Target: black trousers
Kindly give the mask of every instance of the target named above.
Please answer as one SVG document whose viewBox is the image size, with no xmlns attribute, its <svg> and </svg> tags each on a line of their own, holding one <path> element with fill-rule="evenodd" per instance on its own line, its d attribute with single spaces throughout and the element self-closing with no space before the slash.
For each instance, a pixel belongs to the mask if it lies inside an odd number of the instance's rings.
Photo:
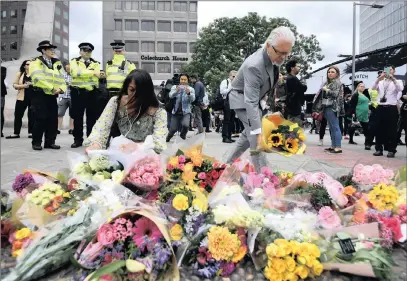
<svg viewBox="0 0 407 281">
<path fill-rule="evenodd" d="M 323 140 L 326 130 L 327 124 L 327 120 L 326 118 L 322 118 L 322 120 L 320 122 L 319 136 L 320 140 Z"/>
<path fill-rule="evenodd" d="M 57 95 L 48 95 L 44 93 L 44 91 L 38 88 L 32 90 L 31 103 L 32 114 L 34 121 L 32 132 L 32 145 L 41 145 L 43 136 L 45 135 L 45 139 L 44 141 L 45 145 L 50 145 L 55 144 L 57 134 L 58 124 L 58 112 Z"/>
<path fill-rule="evenodd" d="M 206 109 L 202 109 L 202 118 L 203 126 L 205 129 L 207 133 L 210 129 L 210 113 L 208 108 Z"/>
<path fill-rule="evenodd" d="M 405 136 L 405 142 L 407 146 L 407 110 L 405 110 L 401 109 L 400 116 L 398 124 L 398 128 L 397 141 L 401 140 L 401 135 L 403 130 L 404 130 Z"/>
<path fill-rule="evenodd" d="M 360 122 L 361 125 L 363 130 L 363 133 L 365 137 L 365 146 L 371 146 L 373 141 L 373 138 L 369 130 L 369 123 L 367 122 Z M 350 126 L 349 127 L 348 131 L 349 133 L 349 141 L 352 142 L 353 142 L 353 137 L 356 130 Z"/>
<path fill-rule="evenodd" d="M 383 151 L 383 147 L 387 151 L 395 153 L 398 141 L 397 136 L 398 111 L 397 106 L 393 105 L 385 106 L 379 105 L 376 110 L 376 142 L 375 147 L 376 151 Z"/>
<path fill-rule="evenodd" d="M 233 110 L 230 109 L 230 106 L 229 101 L 227 98 L 224 103 L 224 110 L 223 108 L 224 116 L 222 132 L 222 137 L 225 139 L 231 139 L 232 132 L 234 124 L 234 120 L 233 120 L 235 115 Z"/>
<path fill-rule="evenodd" d="M 369 124 L 369 131 L 372 137 L 372 141 L 373 141 L 376 135 L 377 120 L 376 108 L 372 107 L 370 107 Z"/>
<path fill-rule="evenodd" d="M 16 101 L 14 115 L 14 134 L 16 135 L 20 135 L 21 130 L 22 126 L 22 120 L 25 112 L 28 107 L 28 134 L 32 133 L 33 126 L 34 124 L 34 120 L 31 107 L 31 94 L 29 98 L 26 94 L 23 101 L 17 100 Z"/>
<path fill-rule="evenodd" d="M 234 120 L 233 133 L 236 134 L 240 134 L 244 129 L 244 128 L 243 124 L 241 120 L 235 116 L 235 113 L 234 116 Z"/>
<path fill-rule="evenodd" d="M 3 136 L 3 133 L 4 121 L 5 123 L 4 118 L 4 113 L 5 103 L 4 105 L 5 101 L 5 96 L 2 96 L 1 99 L 1 133 Z"/>
<path fill-rule="evenodd" d="M 92 130 L 95 123 L 100 115 L 100 111 L 97 106 L 97 94 L 100 92 L 96 89 L 90 91 L 83 89 L 75 88 L 71 87 L 72 116 L 74 120 L 74 131 L 73 129 L 74 142 L 81 144 L 83 143 L 83 119 L 86 110 L 86 135 L 89 136 Z"/>
<path fill-rule="evenodd" d="M 344 117 L 344 130 L 343 134 L 345 137 L 348 133 L 349 135 L 349 130 L 351 122 L 352 121 L 348 119 L 350 118 Z"/>
</svg>

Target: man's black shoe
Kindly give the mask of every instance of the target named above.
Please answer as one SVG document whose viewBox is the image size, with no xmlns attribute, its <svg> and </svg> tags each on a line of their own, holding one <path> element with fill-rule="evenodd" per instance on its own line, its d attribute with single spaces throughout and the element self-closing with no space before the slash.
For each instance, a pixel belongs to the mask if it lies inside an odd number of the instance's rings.
<svg viewBox="0 0 407 281">
<path fill-rule="evenodd" d="M 4 136 L 4 134 L 2 132 L 1 135 L 2 139 Z"/>
<path fill-rule="evenodd" d="M 371 150 L 371 146 L 367 145 L 365 145 L 365 150 Z"/>
<path fill-rule="evenodd" d="M 57 130 L 57 134 L 61 134 L 61 131 L 59 130 Z"/>
<path fill-rule="evenodd" d="M 213 131 L 210 130 L 206 130 L 206 133 L 211 133 Z"/>
<path fill-rule="evenodd" d="M 383 151 L 377 151 L 372 155 L 377 156 L 383 156 Z"/>
<path fill-rule="evenodd" d="M 222 142 L 225 143 L 234 143 L 234 141 L 230 139 L 224 138 Z"/>
<path fill-rule="evenodd" d="M 395 153 L 393 152 L 388 152 L 387 157 L 388 158 L 394 158 L 395 157 Z"/>
<path fill-rule="evenodd" d="M 57 150 L 61 148 L 59 145 L 52 144 L 50 145 L 44 145 L 44 148 L 47 149 L 52 149 Z"/>
<path fill-rule="evenodd" d="M 67 132 L 71 135 L 73 134 L 73 130 L 71 129 Z"/>
<path fill-rule="evenodd" d="M 78 143 L 74 142 L 71 146 L 71 148 L 78 148 L 82 146 L 82 143 Z"/>
<path fill-rule="evenodd" d="M 398 145 L 404 145 L 406 144 L 402 142 L 404 141 L 399 140 Z"/>
<path fill-rule="evenodd" d="M 33 150 L 35 150 L 39 151 L 43 149 L 41 145 L 32 145 Z"/>
</svg>

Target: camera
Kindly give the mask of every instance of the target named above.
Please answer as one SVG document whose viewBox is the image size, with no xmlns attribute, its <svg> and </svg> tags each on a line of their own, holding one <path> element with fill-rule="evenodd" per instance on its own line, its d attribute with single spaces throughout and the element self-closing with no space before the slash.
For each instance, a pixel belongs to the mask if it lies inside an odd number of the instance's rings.
<svg viewBox="0 0 407 281">
<path fill-rule="evenodd" d="M 387 102 L 387 98 L 386 97 L 382 97 L 380 100 L 381 103 L 383 103 Z"/>
</svg>

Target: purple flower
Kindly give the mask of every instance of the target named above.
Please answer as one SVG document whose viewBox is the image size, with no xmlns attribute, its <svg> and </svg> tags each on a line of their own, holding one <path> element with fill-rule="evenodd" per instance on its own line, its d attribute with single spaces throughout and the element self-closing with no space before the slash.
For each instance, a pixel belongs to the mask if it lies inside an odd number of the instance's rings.
<svg viewBox="0 0 407 281">
<path fill-rule="evenodd" d="M 220 266 L 218 263 L 215 263 L 204 267 L 200 269 L 198 269 L 198 263 L 196 263 L 194 267 L 197 273 L 200 277 L 209 278 L 213 278 L 219 270 Z"/>
<path fill-rule="evenodd" d="M 13 191 L 18 192 L 20 192 L 30 184 L 34 184 L 35 183 L 34 179 L 30 173 L 26 173 L 24 174 L 20 174 L 16 177 L 14 182 L 12 186 Z"/>
<path fill-rule="evenodd" d="M 158 266 L 156 267 L 159 269 L 164 269 L 165 264 L 167 263 L 170 258 L 172 254 L 171 250 L 167 247 L 166 246 L 161 244 L 162 243 L 158 243 L 154 245 L 155 262 L 156 262 Z"/>
<path fill-rule="evenodd" d="M 195 221 L 193 225 L 193 230 L 194 234 L 198 232 L 199 228 L 203 225 L 204 221 L 204 216 L 202 214 L 197 217 L 196 217 Z"/>
<path fill-rule="evenodd" d="M 233 272 L 235 268 L 235 264 L 233 262 L 225 263 L 223 262 L 220 267 L 222 271 L 222 277 L 226 277 L 233 273 Z"/>
</svg>

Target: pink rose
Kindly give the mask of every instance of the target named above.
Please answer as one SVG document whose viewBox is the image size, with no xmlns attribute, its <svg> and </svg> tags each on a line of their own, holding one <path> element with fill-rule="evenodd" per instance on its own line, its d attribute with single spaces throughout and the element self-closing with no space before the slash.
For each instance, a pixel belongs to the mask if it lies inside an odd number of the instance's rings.
<svg viewBox="0 0 407 281">
<path fill-rule="evenodd" d="M 272 170 L 268 167 L 262 167 L 261 169 L 261 173 L 265 175 L 267 177 L 271 177 L 273 174 Z"/>
<path fill-rule="evenodd" d="M 172 165 L 168 164 L 167 166 L 167 170 L 172 171 L 174 168 Z"/>
<path fill-rule="evenodd" d="M 97 238 L 98 242 L 104 246 L 111 245 L 114 241 L 115 243 L 114 232 L 114 228 L 112 225 L 108 224 L 103 224 L 99 229 L 97 233 Z"/>
<path fill-rule="evenodd" d="M 184 155 L 180 155 L 179 157 L 178 155 L 178 159 L 179 163 L 184 164 L 186 161 L 186 159 Z"/>
<path fill-rule="evenodd" d="M 153 172 L 156 166 L 157 165 L 151 164 L 145 164 L 144 167 L 145 172 Z"/>
<path fill-rule="evenodd" d="M 183 172 L 185 165 L 183 164 L 179 164 L 178 167 L 178 169 L 182 170 Z"/>
<path fill-rule="evenodd" d="M 205 178 L 206 180 L 206 173 L 202 172 L 201 171 L 198 175 L 198 179 L 204 180 Z"/>
<path fill-rule="evenodd" d="M 263 191 L 264 189 L 264 195 L 266 198 L 269 197 L 275 197 L 276 195 L 276 190 L 274 184 L 270 182 L 266 182 L 268 183 L 264 184 Z"/>
<path fill-rule="evenodd" d="M 220 163 L 216 162 L 214 162 L 212 166 L 214 170 L 215 169 L 216 169 L 220 167 Z"/>
<path fill-rule="evenodd" d="M 260 187 L 262 183 L 264 178 L 260 177 L 257 173 L 253 172 L 248 174 L 246 182 L 246 185 L 252 188 Z"/>
<path fill-rule="evenodd" d="M 363 171 L 363 165 L 362 164 L 358 164 L 354 166 L 354 173 L 357 173 L 361 171 L 362 169 Z"/>
<path fill-rule="evenodd" d="M 146 185 L 152 189 L 157 189 L 159 186 L 159 178 L 154 175 L 150 173 L 145 173 L 142 177 L 142 182 L 145 186 Z"/>
<path fill-rule="evenodd" d="M 318 219 L 321 226 L 326 229 L 333 229 L 338 227 L 341 225 L 341 221 L 337 213 L 334 211 L 329 207 L 325 206 L 320 209 L 318 215 Z"/>
<path fill-rule="evenodd" d="M 385 174 L 387 178 L 392 179 L 394 177 L 394 173 L 393 170 L 387 169 L 386 171 L 385 169 Z"/>
</svg>

